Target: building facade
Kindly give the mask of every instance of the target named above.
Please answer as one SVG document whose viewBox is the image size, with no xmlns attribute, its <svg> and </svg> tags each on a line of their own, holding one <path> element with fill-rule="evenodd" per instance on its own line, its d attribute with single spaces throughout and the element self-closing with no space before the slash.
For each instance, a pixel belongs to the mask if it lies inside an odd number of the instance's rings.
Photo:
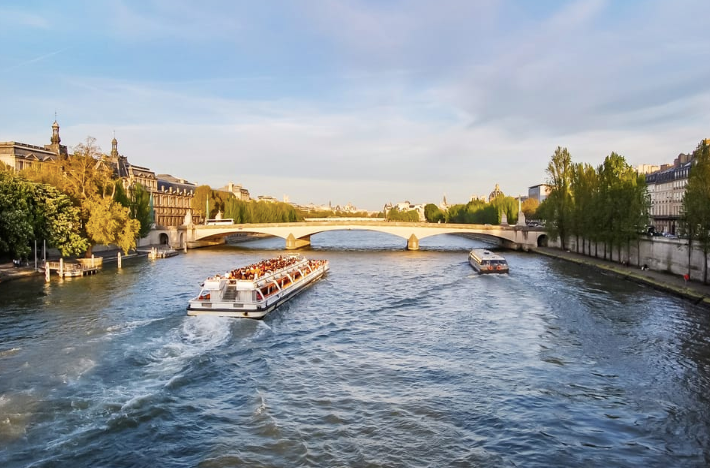
<svg viewBox="0 0 710 468">
<path fill-rule="evenodd" d="M 49 145 L 40 146 L 11 141 L 7 142 L 0 142 L 0 161 L 18 172 L 27 169 L 40 165 L 46 162 L 55 161 L 68 156 L 67 146 L 61 144 L 61 139 L 59 133 L 59 125 L 55 119 L 52 128 L 52 134 Z"/>
<path fill-rule="evenodd" d="M 140 184 L 150 193 L 155 226 L 159 228 L 174 227 L 183 225 L 189 211 L 192 217 L 191 203 L 197 186 L 183 179 L 176 178 L 168 174 L 156 174 L 148 168 L 131 164 L 126 156 L 120 155 L 118 151 L 118 143 L 115 137 L 113 137 L 111 154 L 103 157 L 112 166 L 116 176 L 123 180 L 124 188 L 128 191 L 136 184 Z M 204 221 L 202 217 L 196 216 L 191 218 L 194 224 L 199 224 Z"/>
<path fill-rule="evenodd" d="M 677 235 L 678 224 L 682 211 L 682 202 L 688 181 L 689 173 L 694 159 L 692 154 L 685 154 L 681 153 L 675 159 L 673 164 L 664 164 L 658 171 L 645 175 L 650 204 L 650 222 L 657 232 L 667 233 Z"/>
<path fill-rule="evenodd" d="M 241 186 L 240 184 L 233 184 L 231 181 L 228 185 L 218 189 L 219 191 L 232 193 L 238 200 L 245 201 L 251 200 L 249 191 Z"/>
<path fill-rule="evenodd" d="M 548 197 L 551 191 L 551 187 L 546 184 L 537 184 L 539 185 L 532 186 L 528 188 L 528 198 L 533 198 L 537 200 L 541 203 Z"/>
<path fill-rule="evenodd" d="M 156 225 L 164 227 L 177 226 L 183 225 L 188 210 L 191 214 L 193 224 L 200 224 L 205 221 L 203 217 L 192 215 L 191 203 L 195 193 L 196 185 L 183 179 L 176 178 L 168 174 L 157 174 L 157 190 L 152 193 Z"/>
</svg>

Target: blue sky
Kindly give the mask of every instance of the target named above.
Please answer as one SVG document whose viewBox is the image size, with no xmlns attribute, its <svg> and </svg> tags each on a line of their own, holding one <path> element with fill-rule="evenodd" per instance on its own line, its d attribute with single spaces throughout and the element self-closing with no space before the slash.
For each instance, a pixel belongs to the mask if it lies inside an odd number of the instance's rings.
<svg viewBox="0 0 710 468">
<path fill-rule="evenodd" d="M 5 111 L 0 114 L 0 140 L 48 144 L 56 110 L 63 143 L 73 147 L 91 135 L 107 153 L 115 130 L 120 152 L 132 163 L 215 187 L 240 182 L 255 195 L 287 196 L 296 203 L 349 203 L 375 211 L 388 202 L 439 203 L 445 193 L 449 202 L 464 203 L 473 195 L 488 194 L 496 183 L 509 195 L 527 194 L 527 187 L 546 181 L 545 167 L 557 145 L 568 147 L 574 161 L 598 165 L 612 150 L 623 155 L 631 165 L 669 163 L 678 153 L 691 151 L 701 139 L 710 137 L 710 37 L 703 22 L 708 13 L 707 0 L 646 1 L 582 0 L 577 1 L 445 0 L 202 1 L 160 0 L 128 1 L 40 1 L 0 2 L 0 95 Z"/>
</svg>

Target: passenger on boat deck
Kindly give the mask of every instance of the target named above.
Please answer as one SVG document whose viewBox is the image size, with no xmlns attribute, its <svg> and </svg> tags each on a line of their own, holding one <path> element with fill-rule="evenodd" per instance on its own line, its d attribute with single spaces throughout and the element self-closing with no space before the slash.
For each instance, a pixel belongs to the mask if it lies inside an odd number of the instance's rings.
<svg viewBox="0 0 710 468">
<path fill-rule="evenodd" d="M 239 269 L 235 269 L 225 274 L 225 277 L 229 279 L 246 280 L 253 280 L 276 271 L 287 267 L 299 261 L 299 257 L 290 257 L 284 258 L 280 256 L 277 258 L 268 259 Z M 318 268 L 326 262 L 322 260 L 309 260 L 308 263 L 311 268 Z"/>
</svg>

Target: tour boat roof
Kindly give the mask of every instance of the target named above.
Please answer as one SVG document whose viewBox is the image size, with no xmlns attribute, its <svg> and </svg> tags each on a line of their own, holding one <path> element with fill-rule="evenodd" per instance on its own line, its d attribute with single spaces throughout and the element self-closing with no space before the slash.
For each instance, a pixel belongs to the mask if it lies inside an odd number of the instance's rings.
<svg viewBox="0 0 710 468">
<path fill-rule="evenodd" d="M 492 252 L 486 249 L 474 249 L 470 251 L 470 255 L 479 261 L 488 260 L 496 260 L 505 261 L 505 258 L 502 256 Z"/>
</svg>

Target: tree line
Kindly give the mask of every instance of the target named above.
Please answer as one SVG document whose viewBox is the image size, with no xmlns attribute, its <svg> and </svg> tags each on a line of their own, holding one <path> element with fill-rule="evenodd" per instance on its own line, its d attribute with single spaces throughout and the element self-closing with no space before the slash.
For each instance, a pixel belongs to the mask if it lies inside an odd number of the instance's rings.
<svg viewBox="0 0 710 468">
<path fill-rule="evenodd" d="M 247 201 L 239 200 L 230 192 L 215 190 L 205 184 L 196 188 L 191 204 L 193 215 L 214 219 L 220 213 L 224 219 L 233 219 L 235 224 L 295 222 L 303 219 L 291 204 L 279 202 L 268 202 L 251 200 Z"/>
<path fill-rule="evenodd" d="M 504 213 L 509 224 L 515 224 L 518 220 L 518 202 L 514 197 L 500 195 L 488 202 L 481 200 L 472 200 L 465 204 L 458 204 L 450 206 L 447 210 L 442 210 L 434 204 L 426 204 L 425 209 L 425 217 L 428 222 L 442 222 L 464 224 L 486 224 L 497 225 L 501 223 Z M 537 211 L 539 203 L 536 199 L 527 199 L 522 205 L 522 210 L 527 219 L 537 219 Z"/>
<path fill-rule="evenodd" d="M 126 253 L 136 247 L 137 238 L 149 230 L 152 214 L 149 205 L 150 194 L 138 183 L 124 190 L 122 181 L 116 177 L 112 167 L 105 160 L 93 137 L 87 137 L 86 142 L 76 146 L 69 157 L 34 165 L 17 173 L 5 164 L 0 170 L 0 255 L 10 255 L 16 258 L 28 258 L 35 240 L 40 243 L 46 240 L 50 247 L 56 247 L 62 256 L 82 255 L 90 256 L 94 245 L 116 245 Z"/>
<path fill-rule="evenodd" d="M 551 192 L 538 209 L 538 213 L 546 222 L 546 228 L 551 236 L 560 239 L 562 248 L 567 248 L 567 239 L 576 238 L 577 251 L 597 257 L 601 255 L 606 259 L 616 249 L 618 259 L 622 262 L 622 247 L 629 253 L 631 244 L 650 232 L 650 200 L 644 175 L 639 174 L 625 161 L 624 157 L 613 152 L 596 168 L 588 164 L 574 163 L 567 149 L 558 147 L 552 156 L 546 170 Z M 679 233 L 688 239 L 688 273 L 690 274 L 690 259 L 693 245 L 697 243 L 704 255 L 703 283 L 707 283 L 708 271 L 708 254 L 710 250 L 710 147 L 708 140 L 703 140 L 697 146 L 693 154 L 688 180 L 682 200 L 679 221 Z M 600 245 L 603 251 L 599 252 Z"/>
<path fill-rule="evenodd" d="M 623 156 L 613 152 L 605 158 L 603 163 L 595 168 L 587 163 L 573 163 L 567 148 L 558 147 L 552 156 L 546 170 L 550 192 L 538 209 L 539 216 L 546 221 L 546 229 L 552 238 L 560 238 L 561 248 L 566 249 L 569 238 L 574 237 L 578 251 L 597 257 L 601 254 L 606 259 L 615 248 L 620 262 L 622 248 L 629 252 L 630 245 L 647 232 L 650 203 L 644 175 L 638 173 L 628 164 Z M 603 251 L 599 253 L 600 245 Z"/>
</svg>

